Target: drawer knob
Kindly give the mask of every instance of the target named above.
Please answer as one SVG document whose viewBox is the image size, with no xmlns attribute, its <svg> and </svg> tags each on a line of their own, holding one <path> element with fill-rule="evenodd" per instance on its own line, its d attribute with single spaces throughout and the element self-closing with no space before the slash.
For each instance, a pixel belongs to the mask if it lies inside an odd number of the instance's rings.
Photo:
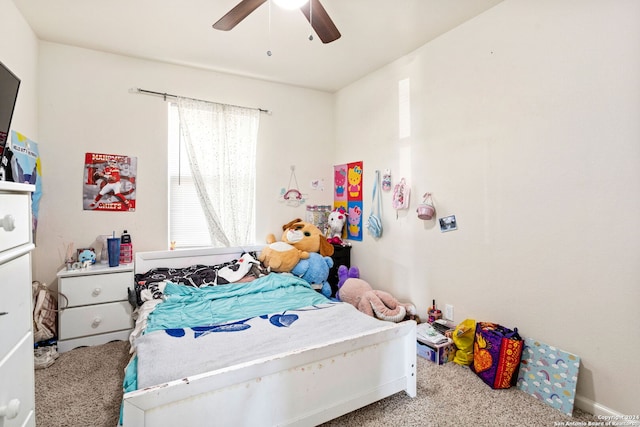
<svg viewBox="0 0 640 427">
<path fill-rule="evenodd" d="M 100 324 L 102 321 L 103 320 L 99 317 L 97 317 L 93 320 L 92 325 L 92 327 L 95 328 L 97 328 Z"/>
<path fill-rule="evenodd" d="M 101 288 L 95 288 L 92 293 L 93 296 L 97 296 L 100 295 L 101 291 Z"/>
<path fill-rule="evenodd" d="M 15 221 L 12 215 L 8 214 L 7 213 L 0 221 L 0 228 L 4 228 L 6 230 L 5 231 L 9 232 L 15 229 Z"/>
<path fill-rule="evenodd" d="M 20 407 L 20 401 L 17 399 L 11 399 L 7 405 L 0 406 L 0 420 L 4 419 L 10 420 L 14 418 L 18 415 Z"/>
</svg>

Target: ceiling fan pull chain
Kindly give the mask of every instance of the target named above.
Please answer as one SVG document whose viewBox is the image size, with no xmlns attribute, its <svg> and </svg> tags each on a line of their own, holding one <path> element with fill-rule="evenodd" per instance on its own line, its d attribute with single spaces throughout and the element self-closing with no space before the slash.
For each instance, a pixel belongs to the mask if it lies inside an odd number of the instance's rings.
<svg viewBox="0 0 640 427">
<path fill-rule="evenodd" d="M 313 28 L 313 1 L 311 0 L 309 0 L 309 20 L 311 28 Z M 308 38 L 311 41 L 313 41 L 313 34 L 311 31 Z"/>
<path fill-rule="evenodd" d="M 272 56 L 272 52 L 270 48 L 271 44 L 271 8 L 272 4 L 271 0 L 269 0 L 268 3 L 268 49 L 266 53 L 270 58 Z"/>
</svg>

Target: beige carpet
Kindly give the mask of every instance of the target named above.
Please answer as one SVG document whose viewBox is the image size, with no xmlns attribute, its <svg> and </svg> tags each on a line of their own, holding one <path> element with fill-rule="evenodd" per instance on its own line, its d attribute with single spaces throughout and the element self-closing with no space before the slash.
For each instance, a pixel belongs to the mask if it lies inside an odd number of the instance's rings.
<svg viewBox="0 0 640 427">
<path fill-rule="evenodd" d="M 598 421 L 595 417 L 576 409 L 573 418 L 567 416 L 515 388 L 504 390 L 492 390 L 487 386 L 467 368 L 451 363 L 440 366 L 418 357 L 418 396 L 412 399 L 401 393 L 397 394 L 325 424 L 324 426 L 351 426 L 355 427 L 394 426 L 453 426 L 457 427 L 476 426 L 545 426 L 570 425 L 567 421 Z M 99 346 L 79 348 L 62 354 L 56 362 L 48 368 L 36 371 L 36 419 L 38 427 L 116 427 L 118 420 L 122 391 L 123 371 L 129 359 L 127 342 L 115 342 Z"/>
<path fill-rule="evenodd" d="M 78 348 L 60 355 L 53 365 L 45 369 L 35 370 L 36 414 L 36 427 L 114 427 L 118 425 L 124 369 L 129 360 L 129 342 L 118 341 L 99 346 Z"/>
</svg>

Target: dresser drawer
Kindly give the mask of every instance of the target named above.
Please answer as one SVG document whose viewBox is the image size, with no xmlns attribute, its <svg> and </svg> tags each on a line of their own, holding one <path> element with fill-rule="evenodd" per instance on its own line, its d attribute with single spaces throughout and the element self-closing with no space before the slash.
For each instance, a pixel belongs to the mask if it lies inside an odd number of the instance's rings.
<svg viewBox="0 0 640 427">
<path fill-rule="evenodd" d="M 119 302 L 95 305 L 63 309 L 59 314 L 59 339 L 63 340 L 121 330 L 131 329 L 132 325 L 131 314 L 132 308 L 128 301 Z"/>
<path fill-rule="evenodd" d="M 0 406 L 4 406 L 14 399 L 19 400 L 19 410 L 18 414 L 15 418 L 8 420 L 4 419 L 4 425 L 0 419 L 0 424 L 4 427 L 13 427 L 34 425 L 34 416 L 35 398 L 33 388 L 34 381 L 33 352 L 33 336 L 29 333 L 24 335 L 20 344 L 10 353 L 9 357 L 3 360 L 0 359 Z"/>
<path fill-rule="evenodd" d="M 7 313 L 0 315 L 0 361 L 6 355 L 31 328 L 32 318 L 32 312 L 31 303 L 32 299 L 30 271 L 31 273 L 30 255 L 27 253 L 0 265 L 0 313 Z"/>
<path fill-rule="evenodd" d="M 68 307 L 74 307 L 92 304 L 100 304 L 102 303 L 127 300 L 128 296 L 127 292 L 127 288 L 133 286 L 133 272 L 117 272 L 119 273 L 99 274 L 93 274 L 81 276 L 67 277 L 63 278 L 60 283 L 60 290 L 68 299 Z"/>
<path fill-rule="evenodd" d="M 0 251 L 2 251 L 28 243 L 31 241 L 30 237 L 32 230 L 30 206 L 30 194 L 14 194 L 0 193 L 0 220 L 9 214 L 13 220 L 14 229 L 8 232 L 4 227 L 0 229 Z"/>
</svg>

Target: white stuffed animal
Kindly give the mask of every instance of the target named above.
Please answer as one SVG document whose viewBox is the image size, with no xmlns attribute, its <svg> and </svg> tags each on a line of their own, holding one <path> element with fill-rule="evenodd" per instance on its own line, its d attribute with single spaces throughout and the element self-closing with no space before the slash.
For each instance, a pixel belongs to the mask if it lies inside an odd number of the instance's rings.
<svg viewBox="0 0 640 427">
<path fill-rule="evenodd" d="M 329 229 L 327 238 L 332 238 L 336 237 L 341 239 L 342 237 L 344 226 L 346 222 L 346 218 L 347 214 L 344 208 L 338 208 L 329 214 L 328 221 Z"/>
</svg>

